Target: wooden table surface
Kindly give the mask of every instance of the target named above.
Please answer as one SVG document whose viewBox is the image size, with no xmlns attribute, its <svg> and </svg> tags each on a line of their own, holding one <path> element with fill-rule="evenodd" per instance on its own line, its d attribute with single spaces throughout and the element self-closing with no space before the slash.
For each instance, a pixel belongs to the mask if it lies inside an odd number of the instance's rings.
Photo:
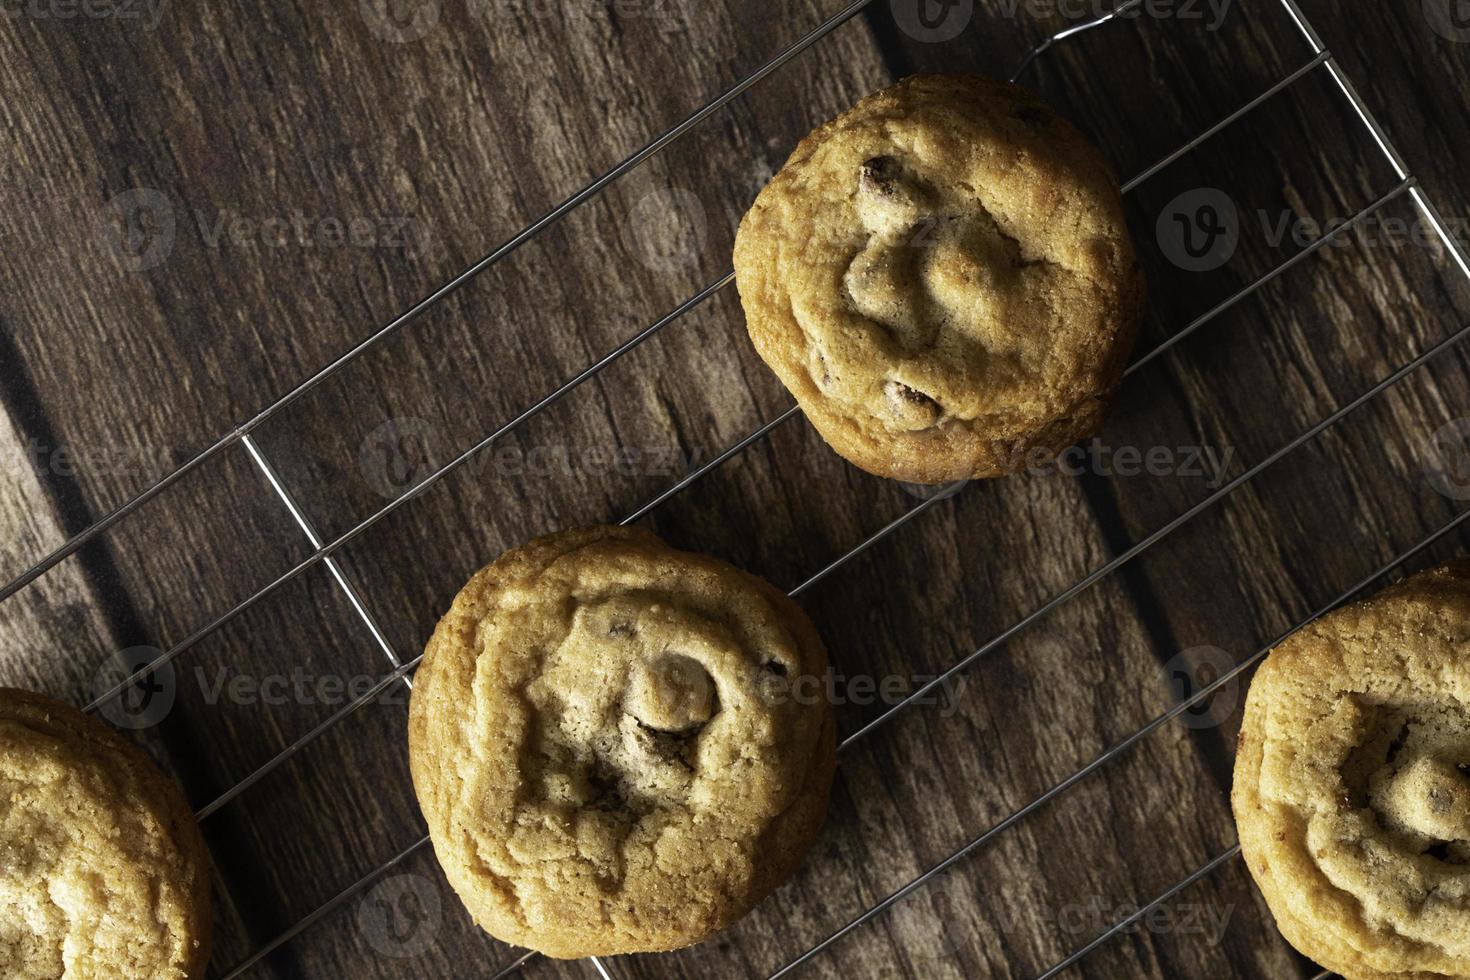
<svg viewBox="0 0 1470 980">
<path fill-rule="evenodd" d="M 1196 328 L 1131 376 L 1099 440 L 1072 466 L 962 487 L 800 594 L 831 647 L 841 732 L 855 733 L 928 678 L 985 649 L 935 697 L 889 717 L 844 752 L 827 828 L 796 878 L 724 936 L 680 953 L 604 961 L 610 977 L 767 976 L 993 827 L 968 854 L 801 965 L 802 977 L 1034 977 L 1235 844 L 1227 792 L 1245 674 L 1019 819 L 1007 819 L 1170 707 L 1339 597 L 1466 508 L 1470 387 L 1463 345 L 1379 385 L 1469 323 L 1470 289 L 1322 65 L 1128 193 L 1128 213 L 1150 277 L 1151 305 L 1140 354 Z M 12 578 L 276 399 L 840 9 L 834 0 L 773 4 L 736 0 L 375 0 L 338 4 L 27 0 L 0 18 L 0 542 L 0 580 Z M 313 554 L 313 546 L 242 443 L 232 444 L 0 605 L 0 680 L 84 704 L 129 668 L 187 642 L 144 699 L 134 691 L 106 716 L 127 726 L 203 808 L 417 651 L 461 581 L 504 548 L 561 526 L 620 519 L 791 405 L 749 346 L 733 288 L 723 288 L 411 499 L 401 494 L 724 274 L 737 218 L 802 133 L 867 92 L 918 69 L 1010 75 L 1030 46 L 1097 7 L 1081 0 L 968 0 L 944 6 L 880 0 L 414 320 L 254 427 L 250 437 L 321 542 L 402 501 L 363 533 L 202 636 L 196 633 Z M 423 836 L 406 768 L 404 690 L 396 684 L 206 818 L 218 896 L 213 975 L 220 975 Z M 1048 50 L 1024 78 L 1089 132 L 1126 180 L 1313 59 L 1280 0 L 1148 0 L 1146 11 Z M 642 519 L 664 537 L 795 587 L 929 497 L 846 466 L 796 416 Z M 1447 221 L 1464 231 L 1468 25 L 1461 2 L 1301 2 Z M 488 977 L 521 955 L 473 927 L 423 847 L 256 964 L 258 977 Z M 1230 859 L 1067 971 L 1085 977 L 1293 977 L 1317 973 L 1282 942 L 1239 859 Z M 1307 254 L 1313 236 L 1399 188 L 1370 218 Z M 522 975 L 597 977 L 595 964 L 529 959 Z M 1467 549 L 1458 529 L 1401 566 L 1413 570 Z M 1283 261 L 1301 260 L 1239 302 L 1207 315 Z"/>
</svg>

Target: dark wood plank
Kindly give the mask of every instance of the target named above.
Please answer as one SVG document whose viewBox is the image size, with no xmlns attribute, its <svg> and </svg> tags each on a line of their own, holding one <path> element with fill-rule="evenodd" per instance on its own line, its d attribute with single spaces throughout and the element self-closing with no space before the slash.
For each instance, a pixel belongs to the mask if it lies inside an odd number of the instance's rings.
<svg viewBox="0 0 1470 980">
<path fill-rule="evenodd" d="M 838 8 L 836 3 L 765 5 L 433 3 L 439 17 L 416 39 L 359 12 L 248 3 L 157 20 L 17 17 L 0 25 L 7 145 L 0 149 L 2 390 L 0 516 L 9 576 L 243 419 Z M 985 657 L 927 704 L 889 722 L 845 756 L 828 830 L 797 878 L 725 937 L 680 954 L 610 961 L 613 976 L 752 975 L 776 969 L 1129 735 L 1222 665 L 1235 664 L 1457 512 L 1463 499 L 1442 480 L 1436 429 L 1470 410 L 1464 359 L 1457 349 L 1408 377 Z M 1447 254 L 1376 222 L 1312 257 L 1130 379 L 1100 445 L 1170 457 L 1137 475 L 1112 462 L 966 487 L 803 595 L 841 670 L 839 724 L 850 733 L 885 710 L 864 684 L 901 696 L 1201 501 L 1463 324 L 1470 296 Z M 1071 21 L 1047 4 L 979 3 L 964 30 L 945 40 L 901 26 L 911 7 L 899 0 L 864 14 L 256 431 L 259 445 L 324 538 L 344 532 L 726 271 L 735 221 L 798 136 L 863 93 L 914 69 L 1010 73 L 1031 44 Z M 726 289 L 380 522 L 339 555 L 395 657 L 412 657 L 464 576 L 504 548 L 561 525 L 618 519 L 790 404 L 746 342 L 737 301 Z M 1198 715 L 1168 725 L 812 960 L 808 975 L 1034 976 L 1234 842 L 1226 798 L 1239 684 Z M 288 569 L 311 547 L 247 457 L 237 449 L 192 476 L 1 607 L 0 679 L 86 702 L 115 650 L 169 647 Z M 1280 228 L 1352 214 L 1397 182 L 1321 69 L 1130 194 L 1129 211 L 1153 283 L 1146 349 L 1303 247 Z M 395 686 L 207 820 L 220 894 L 219 970 L 237 961 L 423 834 L 405 772 L 402 692 Z M 174 665 L 171 711 L 137 735 L 203 806 L 340 708 L 349 685 L 381 679 L 391 661 L 320 566 L 203 639 Z M 1258 93 L 1312 55 L 1278 2 L 1239 0 L 1217 24 L 1207 7 L 1111 25 L 1047 53 L 1026 79 L 1088 130 L 1127 177 Z M 646 518 L 673 543 L 719 554 L 791 588 L 922 499 L 844 465 L 796 418 Z M 1306 6 L 1447 215 L 1470 213 L 1456 181 L 1467 51 L 1412 6 L 1363 9 L 1317 0 Z M 424 850 L 262 963 L 259 976 L 481 976 L 517 955 L 471 925 Z M 1072 971 L 1092 976 L 1275 976 L 1303 972 L 1236 862 L 1173 902 L 1176 917 L 1111 942 Z M 1240 215 L 1240 244 L 1218 269 L 1181 270 L 1154 229 L 1173 201 L 1202 187 L 1224 190 Z M 116 252 L 115 224 L 129 202 L 155 205 L 132 252 Z M 595 976 L 589 965 L 535 961 L 527 973 Z M 1215 451 L 1224 469 L 1197 473 L 1180 448 Z M 1411 223 L 1417 212 L 1401 197 L 1382 214 Z M 1464 546 L 1457 536 L 1416 565 Z M 84 462 L 57 466 L 60 445 Z"/>
</svg>

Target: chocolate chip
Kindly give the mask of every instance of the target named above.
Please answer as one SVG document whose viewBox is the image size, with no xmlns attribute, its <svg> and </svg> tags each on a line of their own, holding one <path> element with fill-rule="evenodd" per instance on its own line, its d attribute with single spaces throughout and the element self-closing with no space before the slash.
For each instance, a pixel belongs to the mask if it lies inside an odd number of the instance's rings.
<svg viewBox="0 0 1470 980">
<path fill-rule="evenodd" d="M 937 401 L 922 392 L 898 381 L 889 381 L 885 383 L 884 390 L 891 413 L 904 425 L 911 429 L 927 428 L 937 423 L 942 413 L 941 409 Z"/>
<path fill-rule="evenodd" d="M 632 624 L 625 622 L 618 622 L 611 625 L 608 631 L 609 636 L 622 638 L 632 636 L 636 634 L 636 629 Z"/>
<path fill-rule="evenodd" d="M 1386 759 L 1389 763 L 1394 763 L 1406 743 L 1410 731 L 1407 722 L 1399 730 L 1392 740 L 1387 750 Z"/>
<path fill-rule="evenodd" d="M 765 662 L 761 665 L 761 669 L 776 676 L 784 678 L 788 675 L 788 670 L 786 666 L 777 660 L 772 659 Z"/>
<path fill-rule="evenodd" d="M 597 759 L 587 775 L 588 786 L 592 793 L 592 798 L 588 804 L 593 808 L 605 811 L 619 810 L 626 808 L 628 801 L 618 776 L 603 760 Z"/>
<path fill-rule="evenodd" d="M 894 381 L 894 389 L 899 397 L 908 402 L 918 405 L 934 404 L 933 399 L 911 387 Z"/>
<path fill-rule="evenodd" d="M 891 156 L 877 156 L 864 161 L 859 170 L 859 188 L 865 191 L 887 196 L 893 192 L 898 174 L 898 164 Z"/>
<path fill-rule="evenodd" d="M 662 758 L 675 762 L 691 773 L 696 769 L 698 737 L 704 726 L 701 724 L 685 731 L 670 732 L 654 728 L 635 718 L 638 728 L 650 749 Z"/>
</svg>

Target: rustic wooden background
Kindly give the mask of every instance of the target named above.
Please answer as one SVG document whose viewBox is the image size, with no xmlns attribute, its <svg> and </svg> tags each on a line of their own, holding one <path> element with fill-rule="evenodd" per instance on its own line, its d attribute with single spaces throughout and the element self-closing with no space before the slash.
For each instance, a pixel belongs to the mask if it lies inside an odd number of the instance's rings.
<svg viewBox="0 0 1470 980">
<path fill-rule="evenodd" d="M 675 3 L 671 0 L 437 0 L 332 4 L 29 1 L 0 19 L 0 365 L 0 580 L 12 576 L 254 412 L 838 9 L 836 1 Z M 767 975 L 1326 602 L 1459 512 L 1470 495 L 1459 418 L 1470 414 L 1466 353 L 1457 346 L 1411 374 L 981 660 L 940 702 L 899 715 L 844 757 L 828 827 L 798 876 L 728 934 L 682 954 L 609 959 L 613 978 Z M 1093 5 L 1039 0 L 980 0 L 955 38 L 912 29 L 912 2 L 877 0 L 861 15 L 261 428 L 258 442 L 323 538 L 337 535 L 725 271 L 738 216 L 802 132 L 870 90 L 917 69 L 1010 74 L 1027 48 Z M 1156 450 L 1154 472 L 1036 473 L 965 487 L 802 595 L 843 673 L 904 683 L 942 669 L 1218 489 L 1173 450 L 1229 451 L 1228 480 L 1470 321 L 1467 285 L 1441 247 L 1383 221 L 1356 230 L 1223 314 L 1132 377 L 1100 439 L 1108 449 Z M 462 579 L 504 548 L 563 525 L 617 519 L 790 404 L 747 343 L 729 287 L 355 540 L 340 559 L 398 657 L 413 657 Z M 1170 724 L 804 965 L 803 976 L 1034 976 L 1235 842 L 1226 796 L 1242 687 L 1230 684 L 1201 712 Z M 0 680 L 87 703 L 117 652 L 166 648 L 310 554 L 310 544 L 238 446 L 176 485 L 0 607 Z M 1127 197 L 1153 294 L 1142 353 L 1302 246 L 1279 222 L 1349 216 L 1398 182 L 1321 68 Z M 218 889 L 217 975 L 423 834 L 406 771 L 403 692 L 395 687 L 205 821 Z M 382 676 L 388 659 L 320 565 L 194 645 L 167 676 L 138 736 L 201 807 L 334 711 L 344 685 Z M 1025 79 L 1093 135 L 1127 178 L 1311 58 L 1277 0 L 1178 0 L 1048 52 Z M 793 587 L 922 499 L 841 463 L 798 417 L 646 518 L 657 532 Z M 1462 175 L 1470 30 L 1455 30 L 1452 3 L 1303 3 L 1447 217 L 1470 216 Z M 424 849 L 261 962 L 251 976 L 488 976 L 519 955 L 471 925 Z M 1240 862 L 1231 861 L 1069 971 L 1084 977 L 1291 977 L 1316 973 L 1279 939 Z M 1220 188 L 1237 204 L 1240 246 L 1219 269 L 1185 271 L 1161 249 L 1155 223 L 1180 193 Z M 840 726 L 850 733 L 882 712 L 859 682 L 843 686 Z M 595 977 L 593 965 L 534 959 L 524 975 Z M 1408 568 L 1464 551 L 1453 533 Z M 1380 214 L 1411 226 L 1417 212 L 1400 196 Z"/>
</svg>

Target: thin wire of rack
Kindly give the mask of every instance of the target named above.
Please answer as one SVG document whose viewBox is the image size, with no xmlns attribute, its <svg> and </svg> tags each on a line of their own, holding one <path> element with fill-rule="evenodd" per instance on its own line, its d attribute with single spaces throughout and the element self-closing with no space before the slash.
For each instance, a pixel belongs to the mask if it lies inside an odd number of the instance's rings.
<svg viewBox="0 0 1470 980">
<path fill-rule="evenodd" d="M 717 97 L 594 180 L 448 282 L 131 499 L 103 516 L 0 588 L 0 601 L 9 598 L 197 467 L 235 445 L 242 446 L 303 533 L 313 551 L 285 573 L 195 631 L 87 705 L 92 711 L 170 662 L 231 619 L 318 563 L 324 565 L 392 668 L 372 689 L 345 705 L 197 812 L 205 820 L 393 684 L 408 685 L 421 656 L 405 659 L 394 650 L 359 590 L 332 555 L 430 486 L 719 292 L 733 280 L 733 272 L 725 273 L 347 531 L 327 542 L 322 539 L 250 434 L 264 422 L 571 212 L 855 16 L 873 0 L 855 0 Z M 1397 183 L 1339 225 L 1190 322 L 1127 368 L 1133 373 L 1403 195 L 1411 199 L 1468 282 L 1470 261 L 1386 134 L 1294 0 L 1277 0 L 1311 47 L 1314 57 L 1122 185 L 1126 194 L 1305 76 L 1324 69 L 1397 176 Z M 843 753 L 1015 635 L 1145 551 L 1322 432 L 1470 334 L 1468 326 L 1410 360 L 1155 531 L 1049 599 L 933 679 L 841 741 Z M 1051 801 L 1256 664 L 1277 643 L 1470 520 L 1469 509 L 1455 517 L 1199 691 L 1175 705 L 778 969 L 773 978 L 791 973 L 1024 818 Z M 426 835 L 336 894 L 227 972 L 226 980 L 237 977 L 310 928 L 429 844 Z M 1239 854 L 1238 844 L 1222 852 L 1041 974 L 1046 979 L 1062 972 Z M 635 509 L 621 523 L 639 520 L 800 413 L 794 404 Z M 949 496 L 941 493 L 925 499 L 789 590 L 797 596 Z M 1048 37 L 1028 53 L 1015 74 L 1020 75 L 1051 47 L 1129 13 L 1144 0 L 1128 0 L 1110 12 Z M 536 956 L 527 952 L 501 967 L 494 978 L 511 975 Z M 612 980 L 607 965 L 594 957 L 592 964 L 603 980 Z"/>
</svg>

